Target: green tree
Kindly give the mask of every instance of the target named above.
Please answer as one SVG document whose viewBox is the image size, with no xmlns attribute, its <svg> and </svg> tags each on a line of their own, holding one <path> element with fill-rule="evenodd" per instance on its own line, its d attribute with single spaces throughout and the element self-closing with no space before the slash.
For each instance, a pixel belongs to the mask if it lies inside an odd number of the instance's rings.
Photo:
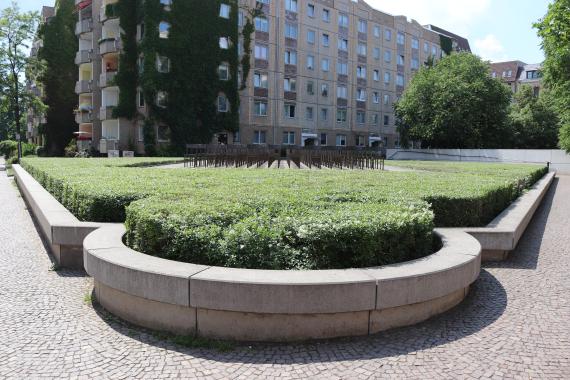
<svg viewBox="0 0 570 380">
<path fill-rule="evenodd" d="M 408 140 L 421 140 L 424 145 L 433 148 L 495 148 L 504 147 L 510 134 L 508 128 L 508 108 L 511 96 L 510 90 L 497 79 L 491 78 L 489 65 L 478 57 L 469 53 L 455 53 L 444 58 L 432 67 L 424 67 L 413 77 L 403 95 L 394 107 L 403 144 L 406 146 Z"/>
<path fill-rule="evenodd" d="M 520 149 L 554 149 L 557 147 L 558 139 L 559 120 L 558 113 L 548 92 L 542 92 L 539 97 L 534 96 L 531 86 L 525 85 L 514 95 L 514 101 L 511 107 L 509 116 L 511 127 L 513 134 L 513 147 Z"/>
<path fill-rule="evenodd" d="M 78 129 L 74 117 L 73 111 L 77 103 L 77 97 L 74 91 L 74 87 L 78 77 L 78 71 L 74 61 L 75 55 L 78 50 L 78 40 L 74 32 L 76 20 L 74 0 L 58 0 L 57 5 L 56 15 L 40 28 L 39 36 L 43 41 L 43 46 L 40 50 L 38 56 L 44 62 L 45 67 L 39 78 L 44 88 L 44 100 L 48 108 L 46 115 L 46 124 L 44 130 L 46 140 L 45 145 L 48 155 L 63 155 L 65 148 L 73 137 L 73 133 Z"/>
<path fill-rule="evenodd" d="M 547 14 L 533 26 L 538 30 L 539 37 L 542 38 L 542 47 L 545 53 L 546 58 L 542 70 L 545 84 L 550 90 L 554 98 L 561 117 L 561 124 L 559 138 L 561 147 L 570 153 L 570 0 L 555 0 L 549 5 Z"/>
<path fill-rule="evenodd" d="M 11 117 L 10 124 L 14 127 L 14 132 L 20 136 L 20 152 L 21 150 L 21 139 L 25 136 L 23 117 L 27 108 L 38 99 L 27 92 L 24 82 L 24 72 L 34 59 L 28 55 L 29 44 L 35 34 L 39 19 L 37 12 L 20 12 L 17 2 L 12 2 L 11 6 L 2 10 L 0 17 L 0 75 L 4 84 L 2 98 Z"/>
</svg>

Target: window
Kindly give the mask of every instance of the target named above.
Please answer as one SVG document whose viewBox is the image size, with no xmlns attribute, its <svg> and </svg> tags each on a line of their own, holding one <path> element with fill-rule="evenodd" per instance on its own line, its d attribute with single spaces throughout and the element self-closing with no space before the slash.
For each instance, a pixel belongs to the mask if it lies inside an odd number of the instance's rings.
<svg viewBox="0 0 570 380">
<path fill-rule="evenodd" d="M 144 58 L 143 56 L 139 56 L 137 61 L 137 65 L 139 74 L 142 74 L 144 71 Z"/>
<path fill-rule="evenodd" d="M 230 45 L 230 39 L 227 37 L 220 37 L 219 40 L 219 45 L 220 49 L 224 49 L 225 50 L 229 49 Z"/>
<path fill-rule="evenodd" d="M 358 47 L 357 49 L 358 55 L 362 56 L 366 56 L 367 54 L 367 48 L 366 44 L 362 43 L 358 43 Z"/>
<path fill-rule="evenodd" d="M 138 90 L 137 93 L 137 103 L 138 107 L 143 107 L 145 106 L 144 95 L 142 91 L 140 90 Z"/>
<path fill-rule="evenodd" d="M 391 76 L 390 72 L 385 72 L 384 75 L 384 82 L 385 84 L 389 84 L 391 80 Z"/>
<path fill-rule="evenodd" d="M 324 83 L 325 84 L 321 84 L 321 96 L 324 97 L 328 97 L 328 84 Z"/>
<path fill-rule="evenodd" d="M 412 58 L 411 61 L 411 69 L 418 70 L 419 68 L 419 60 L 416 58 Z"/>
<path fill-rule="evenodd" d="M 348 27 L 349 23 L 349 19 L 348 15 L 344 14 L 339 14 L 338 19 L 338 23 L 339 27 Z"/>
<path fill-rule="evenodd" d="M 298 5 L 297 0 L 285 0 L 285 8 L 287 11 L 294 12 L 296 13 L 298 10 Z"/>
<path fill-rule="evenodd" d="M 357 66 L 357 70 L 356 70 L 358 79 L 359 78 L 366 79 L 366 68 L 362 66 Z"/>
<path fill-rule="evenodd" d="M 527 79 L 538 79 L 542 76 L 540 72 L 536 70 L 531 70 L 533 71 L 527 71 L 526 76 Z"/>
<path fill-rule="evenodd" d="M 256 17 L 254 21 L 256 31 L 265 32 L 269 32 L 269 24 L 268 20 L 264 17 Z"/>
<path fill-rule="evenodd" d="M 419 40 L 417 38 L 413 38 L 412 41 L 412 49 L 419 49 Z"/>
<path fill-rule="evenodd" d="M 308 30 L 307 33 L 307 42 L 310 44 L 314 44 L 315 42 L 316 36 L 316 32 L 313 30 Z"/>
<path fill-rule="evenodd" d="M 324 108 L 322 108 L 321 111 L 321 121 L 326 121 L 328 118 L 328 109 Z"/>
<path fill-rule="evenodd" d="M 365 137 L 363 136 L 356 136 L 356 145 L 359 146 L 364 146 L 365 144 Z"/>
<path fill-rule="evenodd" d="M 365 124 L 366 121 L 365 116 L 365 112 L 361 111 L 357 111 L 359 112 L 356 112 L 356 117 L 358 125 L 359 124 Z"/>
<path fill-rule="evenodd" d="M 291 92 L 296 92 L 296 79 L 292 78 L 285 78 L 284 81 L 284 91 Z"/>
<path fill-rule="evenodd" d="M 169 136 L 170 132 L 168 127 L 163 125 L 159 125 L 157 129 L 157 140 L 160 142 L 165 142 L 169 141 Z"/>
<path fill-rule="evenodd" d="M 169 58 L 162 56 L 157 56 L 156 66 L 159 73 L 168 73 L 170 70 L 170 62 Z"/>
<path fill-rule="evenodd" d="M 372 99 L 373 103 L 378 104 L 379 104 L 380 100 L 380 93 L 376 91 L 375 90 L 372 94 Z"/>
<path fill-rule="evenodd" d="M 223 63 L 219 65 L 218 70 L 218 75 L 220 80 L 225 81 L 229 80 L 229 65 L 225 63 Z"/>
<path fill-rule="evenodd" d="M 429 44 L 426 42 L 424 42 L 423 47 L 424 52 L 426 55 L 429 54 Z"/>
<path fill-rule="evenodd" d="M 383 98 L 383 101 L 384 105 L 389 105 L 390 100 L 390 96 L 389 94 L 385 94 Z"/>
<path fill-rule="evenodd" d="M 313 107 L 307 107 L 306 110 L 306 115 L 305 115 L 307 120 L 313 120 L 314 116 L 314 111 Z"/>
<path fill-rule="evenodd" d="M 158 91 L 156 95 L 156 105 L 163 108 L 167 106 L 167 93 L 164 91 Z"/>
<path fill-rule="evenodd" d="M 256 72 L 255 74 L 254 72 L 254 87 L 259 88 L 268 88 L 268 76 L 269 75 Z"/>
<path fill-rule="evenodd" d="M 437 48 L 434 44 L 434 46 L 432 46 L 432 54 L 435 58 L 437 55 Z"/>
<path fill-rule="evenodd" d="M 265 144 L 266 142 L 266 131 L 260 131 L 256 130 L 255 132 L 254 130 L 253 144 Z"/>
<path fill-rule="evenodd" d="M 244 14 L 242 10 L 239 10 L 238 13 L 238 26 L 244 26 Z"/>
<path fill-rule="evenodd" d="M 220 12 L 219 16 L 223 18 L 228 19 L 230 18 L 230 11 L 231 9 L 229 5 L 227 4 L 222 3 L 220 7 Z"/>
<path fill-rule="evenodd" d="M 221 95 L 219 96 L 218 97 L 218 112 L 220 112 L 224 113 L 229 111 L 229 105 L 226 96 L 222 95 Z"/>
<path fill-rule="evenodd" d="M 330 10 L 325 8 L 322 13 L 322 20 L 325 22 L 330 22 Z"/>
<path fill-rule="evenodd" d="M 373 56 L 375 60 L 379 60 L 380 58 L 380 48 L 374 48 L 373 51 Z"/>
<path fill-rule="evenodd" d="M 346 146 L 346 135 L 343 135 L 339 134 L 337 135 L 336 136 L 336 145 L 339 146 Z"/>
<path fill-rule="evenodd" d="M 380 74 L 379 70 L 374 70 L 373 73 L 373 80 L 375 81 L 379 81 L 380 79 Z"/>
<path fill-rule="evenodd" d="M 321 146 L 326 146 L 327 144 L 327 134 L 325 133 L 321 133 L 320 136 L 320 141 L 319 141 Z"/>
<path fill-rule="evenodd" d="M 285 37 L 288 38 L 293 39 L 297 39 L 297 37 L 298 29 L 296 24 L 286 23 L 285 24 Z"/>
<path fill-rule="evenodd" d="M 254 112 L 255 116 L 267 116 L 267 110 L 268 106 L 267 102 L 257 101 L 254 104 Z"/>
<path fill-rule="evenodd" d="M 307 84 L 307 94 L 312 96 L 313 94 L 314 96 L 314 82 L 312 81 L 308 81 Z"/>
<path fill-rule="evenodd" d="M 295 118 L 296 116 L 296 106 L 293 104 L 285 104 L 284 108 L 285 112 L 285 117 L 288 118 Z"/>
<path fill-rule="evenodd" d="M 390 63 L 391 61 L 391 59 L 392 55 L 390 50 L 386 50 L 384 53 L 384 60 L 386 63 Z"/>
<path fill-rule="evenodd" d="M 338 49 L 344 51 L 348 51 L 348 41 L 347 39 L 339 38 L 338 41 Z"/>
<path fill-rule="evenodd" d="M 307 12 L 308 16 L 309 17 L 313 18 L 315 15 L 315 5 L 313 4 L 308 4 L 307 8 Z"/>
<path fill-rule="evenodd" d="M 491 74 L 492 78 L 496 78 L 497 77 L 497 73 L 496 72 L 492 72 L 492 76 Z"/>
<path fill-rule="evenodd" d="M 347 110 L 345 109 L 337 109 L 337 121 L 338 123 L 342 123 L 347 121 Z"/>
<path fill-rule="evenodd" d="M 381 34 L 380 27 L 377 25 L 375 25 L 373 30 L 374 36 L 374 37 L 379 38 L 380 38 Z"/>
<path fill-rule="evenodd" d="M 323 47 L 329 47 L 330 41 L 329 35 L 327 34 L 323 34 L 322 37 L 322 43 Z"/>
<path fill-rule="evenodd" d="M 314 56 L 310 55 L 308 55 L 307 58 L 307 69 L 313 70 L 314 68 Z"/>
<path fill-rule="evenodd" d="M 285 50 L 285 64 L 292 65 L 296 65 L 297 63 L 297 55 L 296 51 L 287 50 L 286 52 Z"/>
<path fill-rule="evenodd" d="M 401 66 L 403 66 L 405 62 L 405 59 L 403 55 L 397 55 L 397 64 Z"/>
<path fill-rule="evenodd" d="M 390 29 L 386 29 L 384 33 L 385 39 L 387 41 L 391 41 L 392 37 L 392 31 Z"/>
<path fill-rule="evenodd" d="M 348 63 L 340 61 L 338 61 L 337 64 L 337 73 L 343 75 L 348 75 Z"/>
<path fill-rule="evenodd" d="M 358 25 L 358 32 L 361 33 L 367 33 L 367 22 L 364 20 L 359 20 Z"/>
<path fill-rule="evenodd" d="M 255 50 L 254 54 L 256 59 L 265 60 L 267 60 L 268 54 L 268 47 L 264 45 L 255 44 Z"/>
<path fill-rule="evenodd" d="M 168 23 L 163 21 L 159 23 L 159 37 L 163 39 L 167 39 L 169 36 L 170 26 L 172 26 Z"/>
<path fill-rule="evenodd" d="M 389 117 L 388 115 L 384 115 L 384 126 L 388 126 L 390 121 Z"/>
<path fill-rule="evenodd" d="M 338 85 L 340 86 L 337 87 L 337 98 L 343 99 L 347 99 L 347 87 Z"/>
<path fill-rule="evenodd" d="M 139 142 L 143 142 L 144 140 L 144 126 L 142 125 L 138 125 L 137 129 L 138 131 L 138 140 Z"/>
<path fill-rule="evenodd" d="M 398 74 L 397 77 L 396 82 L 397 86 L 402 86 L 403 88 L 404 84 L 404 75 L 400 74 Z"/>
<path fill-rule="evenodd" d="M 323 71 L 328 72 L 330 69 L 330 60 L 327 58 L 323 58 L 321 62 L 321 68 Z"/>
<path fill-rule="evenodd" d="M 405 36 L 402 32 L 398 32 L 397 35 L 397 44 L 402 45 L 406 44 L 405 43 Z"/>
<path fill-rule="evenodd" d="M 379 121 L 379 115 L 376 113 L 375 113 L 371 115 L 370 119 L 370 123 L 374 125 L 378 125 Z"/>
<path fill-rule="evenodd" d="M 366 90 L 362 89 L 358 88 L 360 89 L 357 89 L 357 101 L 364 102 L 366 101 Z"/>
<path fill-rule="evenodd" d="M 507 77 L 511 77 L 512 75 L 512 70 L 508 70 L 507 75 Z"/>
<path fill-rule="evenodd" d="M 282 140 L 283 145 L 294 145 L 295 143 L 295 132 L 283 132 L 283 142 Z"/>
</svg>

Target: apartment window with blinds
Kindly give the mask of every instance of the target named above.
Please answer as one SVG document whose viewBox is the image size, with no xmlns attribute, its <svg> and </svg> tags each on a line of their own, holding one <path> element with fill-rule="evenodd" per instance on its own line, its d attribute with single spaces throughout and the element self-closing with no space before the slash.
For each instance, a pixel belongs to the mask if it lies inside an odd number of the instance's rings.
<svg viewBox="0 0 570 380">
<path fill-rule="evenodd" d="M 265 32 L 269 32 L 269 21 L 264 17 L 256 17 L 254 21 L 256 31 Z"/>
</svg>

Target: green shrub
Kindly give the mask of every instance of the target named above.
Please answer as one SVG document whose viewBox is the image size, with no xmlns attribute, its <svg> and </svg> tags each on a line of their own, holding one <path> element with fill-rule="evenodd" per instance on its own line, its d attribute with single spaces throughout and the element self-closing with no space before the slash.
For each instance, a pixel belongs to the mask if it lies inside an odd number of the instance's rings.
<svg viewBox="0 0 570 380">
<path fill-rule="evenodd" d="M 0 154 L 2 154 L 3 155 L 5 159 L 9 159 L 10 157 L 17 156 L 18 148 L 18 143 L 17 141 L 9 140 L 5 140 L 0 142 Z"/>
</svg>

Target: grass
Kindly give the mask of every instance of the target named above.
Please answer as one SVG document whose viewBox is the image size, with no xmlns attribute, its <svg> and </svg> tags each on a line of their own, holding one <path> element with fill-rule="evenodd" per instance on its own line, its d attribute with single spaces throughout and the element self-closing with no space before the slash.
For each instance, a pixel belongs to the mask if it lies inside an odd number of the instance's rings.
<svg viewBox="0 0 570 380">
<path fill-rule="evenodd" d="M 335 170 L 303 171 L 236 169 L 174 169 L 148 168 L 141 172 L 140 166 L 176 161 L 171 159 L 55 159 L 25 158 L 21 164 L 79 219 L 104 222 L 126 222 L 128 245 L 145 253 L 182 261 L 211 265 L 274 269 L 306 269 L 339 268 L 380 265 L 421 257 L 431 252 L 433 227 L 484 226 L 546 172 L 544 168 L 533 165 L 520 165 L 424 162 L 389 162 L 393 165 L 422 170 L 415 172 L 390 172 Z"/>
</svg>

